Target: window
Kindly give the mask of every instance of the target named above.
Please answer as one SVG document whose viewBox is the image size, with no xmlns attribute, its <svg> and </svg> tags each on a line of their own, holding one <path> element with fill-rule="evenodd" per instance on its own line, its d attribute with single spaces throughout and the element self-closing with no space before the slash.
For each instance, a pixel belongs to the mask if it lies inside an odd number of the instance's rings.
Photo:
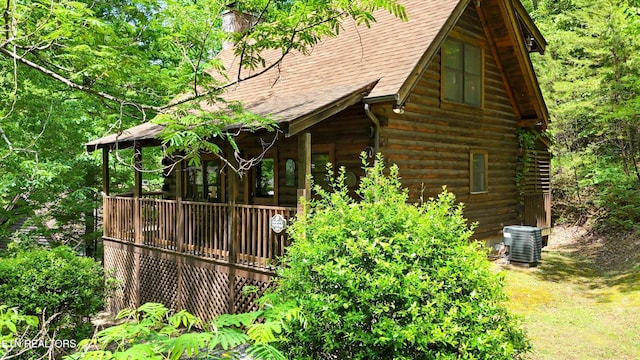
<svg viewBox="0 0 640 360">
<path fill-rule="evenodd" d="M 219 161 L 203 161 L 203 168 L 205 169 L 203 182 L 205 185 L 206 192 L 205 197 L 208 201 L 221 201 L 221 182 L 221 167 Z"/>
<path fill-rule="evenodd" d="M 330 179 L 327 170 L 327 164 L 332 164 L 331 167 L 333 170 L 335 148 L 335 144 L 316 144 L 312 146 L 311 163 L 311 173 L 314 184 L 319 186 L 326 190 L 330 190 L 331 186 Z"/>
<path fill-rule="evenodd" d="M 285 186 L 291 187 L 296 186 L 297 178 L 296 168 L 296 164 L 294 159 L 287 159 L 285 165 Z"/>
<path fill-rule="evenodd" d="M 190 167 L 186 169 L 186 194 L 185 198 L 195 200 L 220 201 L 221 195 L 221 178 L 219 161 L 203 160 L 200 167 Z"/>
<path fill-rule="evenodd" d="M 273 198 L 275 194 L 275 160 L 272 158 L 263 158 L 257 166 L 256 169 L 256 186 L 255 197 L 264 198 Z"/>
<path fill-rule="evenodd" d="M 484 193 L 488 191 L 488 153 L 485 151 L 472 151 L 470 154 L 470 193 Z"/>
<path fill-rule="evenodd" d="M 192 200 L 198 200 L 202 199 L 203 180 L 202 169 L 201 167 L 188 167 L 186 170 L 186 191 L 185 198 Z"/>
<path fill-rule="evenodd" d="M 479 47 L 456 40 L 450 39 L 445 42 L 443 47 L 442 60 L 442 96 L 445 101 L 463 104 L 478 107 L 482 107 L 483 95 L 482 91 L 483 55 L 483 50 Z"/>
<path fill-rule="evenodd" d="M 321 186 L 323 189 L 328 190 L 330 189 L 330 181 L 329 176 L 327 172 L 327 164 L 331 162 L 330 152 L 320 152 L 318 153 L 313 153 L 311 157 L 311 172 L 314 184 Z"/>
</svg>

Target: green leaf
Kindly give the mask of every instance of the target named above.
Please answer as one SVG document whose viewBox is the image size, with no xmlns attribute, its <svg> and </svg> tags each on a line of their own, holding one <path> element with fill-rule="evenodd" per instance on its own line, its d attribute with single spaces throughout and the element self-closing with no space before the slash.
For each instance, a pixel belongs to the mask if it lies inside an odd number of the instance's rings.
<svg viewBox="0 0 640 360">
<path fill-rule="evenodd" d="M 209 342 L 211 341 L 214 335 L 210 333 L 188 333 L 180 336 L 174 341 L 169 355 L 172 360 L 179 360 L 185 353 L 188 357 L 192 357 L 198 355 L 201 349 L 208 347 Z"/>
</svg>

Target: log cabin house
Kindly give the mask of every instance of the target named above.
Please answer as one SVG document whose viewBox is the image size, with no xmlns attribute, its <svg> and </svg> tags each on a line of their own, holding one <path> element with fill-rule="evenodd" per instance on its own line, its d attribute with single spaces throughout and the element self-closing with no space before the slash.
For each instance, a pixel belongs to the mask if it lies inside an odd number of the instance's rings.
<svg viewBox="0 0 640 360">
<path fill-rule="evenodd" d="M 139 161 L 144 147 L 161 146 L 158 136 L 164 126 L 148 123 L 87 143 L 88 152 L 102 149 L 104 162 L 104 223 L 105 269 L 113 268 L 125 286 L 111 299 L 112 310 L 149 301 L 161 301 L 172 307 L 188 309 L 205 318 L 222 313 L 250 309 L 252 300 L 266 287 L 273 272 L 272 262 L 283 253 L 286 237 L 269 226 L 276 213 L 287 219 L 295 214 L 299 196 L 309 196 L 308 174 L 322 185 L 326 162 L 346 168 L 348 186 L 355 187 L 362 172 L 359 153 L 382 153 L 387 163 L 398 164 L 403 183 L 410 191 L 411 202 L 437 195 L 445 184 L 465 206 L 465 217 L 478 224 L 475 237 L 490 242 L 500 240 L 504 226 L 521 224 L 540 227 L 548 236 L 551 223 L 548 143 L 545 134 L 549 116 L 529 56 L 533 52 L 544 53 L 546 42 L 519 0 L 406 0 L 407 23 L 381 11 L 371 28 L 357 27 L 347 20 L 339 36 L 322 41 L 309 55 L 289 54 L 279 66 L 262 75 L 241 83 L 223 95 L 229 99 L 242 101 L 247 109 L 261 115 L 269 115 L 280 126 L 277 135 L 266 130 L 240 136 L 236 142 L 244 155 L 260 154 L 263 140 L 277 138 L 262 160 L 241 179 L 232 173 L 222 172 L 219 160 L 204 153 L 202 166 L 193 168 L 179 162 L 166 179 L 162 198 L 147 198 L 142 191 L 140 171 L 136 173 L 133 196 L 109 195 L 109 151 L 133 146 Z M 232 70 L 235 61 L 230 50 L 224 50 L 220 55 Z M 247 284 L 258 287 L 258 294 L 246 295 L 239 290 Z"/>
</svg>

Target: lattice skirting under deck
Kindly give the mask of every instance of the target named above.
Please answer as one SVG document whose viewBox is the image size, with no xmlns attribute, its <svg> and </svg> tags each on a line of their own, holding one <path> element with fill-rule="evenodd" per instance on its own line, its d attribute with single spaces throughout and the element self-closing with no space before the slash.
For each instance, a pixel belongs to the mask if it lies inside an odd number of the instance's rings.
<svg viewBox="0 0 640 360">
<path fill-rule="evenodd" d="M 270 279 L 272 275 L 258 269 L 239 268 L 210 259 L 205 259 L 144 246 L 105 239 L 104 244 L 104 262 L 105 272 L 117 280 L 118 286 L 107 298 L 107 310 L 115 314 L 125 308 L 135 307 L 146 302 L 157 302 L 175 310 L 185 309 L 207 322 L 218 315 L 230 312 L 244 312 L 257 310 L 257 300 L 271 285 Z M 253 291 L 243 291 L 250 287 Z"/>
</svg>

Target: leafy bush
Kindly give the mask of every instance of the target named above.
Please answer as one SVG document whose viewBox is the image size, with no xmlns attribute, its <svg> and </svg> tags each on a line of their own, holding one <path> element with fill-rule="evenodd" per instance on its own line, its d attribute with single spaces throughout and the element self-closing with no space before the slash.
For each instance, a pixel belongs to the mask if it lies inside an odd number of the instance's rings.
<svg viewBox="0 0 640 360">
<path fill-rule="evenodd" d="M 328 356 L 339 359 L 442 359 L 475 358 L 512 359 L 528 349 L 528 341 L 514 318 L 505 309 L 502 279 L 494 273 L 480 245 L 470 241 L 472 232 L 462 215 L 462 205 L 455 205 L 453 195 L 445 190 L 437 199 L 431 199 L 421 206 L 407 205 L 407 191 L 401 188 L 397 167 L 391 167 L 389 177 L 385 176 L 382 158 L 378 157 L 376 164 L 367 169 L 367 176 L 362 179 L 357 194 L 362 198 L 358 203 L 349 197 L 342 170 L 331 193 L 316 187 L 320 199 L 310 202 L 310 211 L 295 221 L 290 230 L 292 241 L 285 259 L 286 267 L 280 270 L 277 289 L 271 296 L 275 307 L 281 302 L 297 301 L 305 321 L 295 321 L 288 324 L 281 348 L 293 359 L 316 359 Z"/>
<path fill-rule="evenodd" d="M 281 314 L 274 311 L 260 311 L 249 313 L 218 316 L 209 324 L 203 324 L 200 319 L 184 310 L 173 314 L 163 304 L 147 303 L 135 310 L 124 309 L 117 318 L 126 320 L 121 324 L 100 331 L 92 339 L 84 340 L 79 344 L 80 350 L 66 359 L 72 360 L 81 359 L 175 359 L 179 359 L 186 355 L 190 358 L 223 359 L 236 358 L 242 350 L 256 359 L 284 359 L 283 354 L 271 345 L 278 341 L 277 335 L 282 332 Z M 295 318 L 296 309 L 290 307 L 283 315 Z M 194 327 L 202 328 L 206 331 L 195 331 Z M 239 345 L 249 345 L 245 348 L 238 349 Z"/>
<path fill-rule="evenodd" d="M 56 331 L 59 338 L 75 339 L 89 336 L 92 327 L 88 320 L 89 316 L 99 311 L 103 305 L 104 278 L 101 266 L 92 259 L 78 256 L 69 247 L 58 247 L 53 249 L 31 248 L 17 250 L 9 257 L 0 259 L 0 299 L 6 306 L 19 308 L 26 315 L 45 315 L 49 317 L 57 314 L 50 325 Z"/>
<path fill-rule="evenodd" d="M 17 355 L 16 353 L 21 352 L 22 349 L 17 348 L 16 343 L 29 329 L 37 327 L 39 322 L 37 317 L 33 316 L 27 316 L 20 313 L 16 308 L 9 308 L 5 305 L 0 305 L 0 359 L 10 359 Z"/>
</svg>

